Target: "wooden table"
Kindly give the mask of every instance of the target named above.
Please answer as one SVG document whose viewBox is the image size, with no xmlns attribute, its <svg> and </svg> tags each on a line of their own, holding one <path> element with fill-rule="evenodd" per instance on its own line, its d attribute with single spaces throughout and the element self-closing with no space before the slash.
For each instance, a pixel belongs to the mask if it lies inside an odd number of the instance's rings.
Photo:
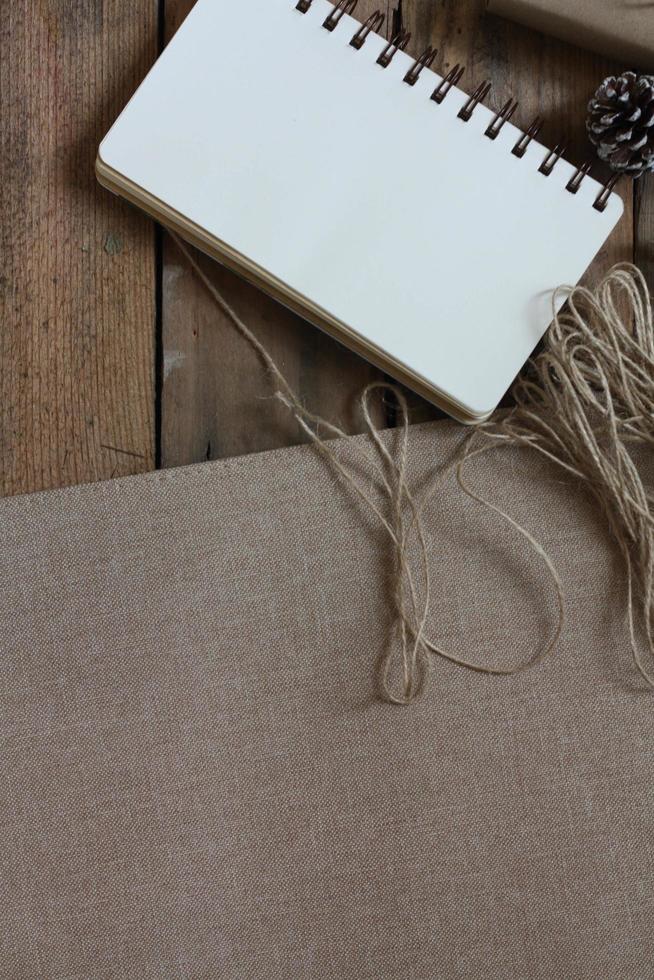
<svg viewBox="0 0 654 980">
<path fill-rule="evenodd" d="M 192 0 L 17 0 L 6 5 L 0 25 L 1 248 L 0 253 L 0 494 L 21 493 L 297 443 L 302 437 L 283 409 L 269 401 L 270 386 L 257 360 L 215 308 L 167 236 L 144 217 L 96 186 L 92 167 L 100 139 L 192 5 Z M 439 47 L 436 71 L 460 61 L 468 66 L 462 85 L 469 91 L 487 76 L 494 83 L 489 101 L 498 108 L 511 94 L 521 102 L 516 121 L 524 126 L 538 113 L 546 117 L 543 142 L 553 145 L 562 133 L 571 136 L 570 160 L 579 164 L 588 154 L 583 122 L 587 98 L 604 75 L 623 67 L 485 14 L 483 0 L 400 0 L 385 4 L 387 34 L 401 26 L 413 32 L 409 51 L 419 55 L 429 44 Z M 361 425 L 353 406 L 358 389 L 378 372 L 229 273 L 202 260 L 237 309 L 269 348 L 311 409 L 357 430 Z M 590 272 L 592 278 L 618 260 L 636 259 L 654 283 L 654 178 L 645 178 L 634 188 L 624 182 L 626 216 Z M 403 183 L 411 174 L 398 172 L 387 198 L 401 207 Z M 413 418 L 422 420 L 435 414 L 431 407 L 412 396 Z M 356 14 L 362 21 L 380 2 L 360 0 Z M 390 404 L 385 421 L 394 421 Z"/>
</svg>

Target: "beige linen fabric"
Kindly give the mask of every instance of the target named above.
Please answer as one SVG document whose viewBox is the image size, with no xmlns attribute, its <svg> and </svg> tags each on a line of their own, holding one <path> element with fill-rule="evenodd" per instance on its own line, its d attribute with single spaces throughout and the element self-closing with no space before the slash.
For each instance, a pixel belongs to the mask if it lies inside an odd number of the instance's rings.
<svg viewBox="0 0 654 980">
<path fill-rule="evenodd" d="M 437 662 L 426 694 L 408 709 L 378 703 L 371 678 L 387 637 L 386 556 L 375 529 L 310 448 L 301 448 L 0 502 L 0 976 L 10 978 L 257 978 L 385 978 L 525 980 L 529 978 L 650 978 L 654 977 L 654 704 L 629 665 L 622 568 L 582 490 L 546 464 L 515 450 L 493 452 L 471 464 L 470 482 L 522 521 L 546 545 L 561 573 L 569 604 L 564 638 L 549 661 L 514 678 L 486 677 Z M 435 597 L 429 633 L 445 645 L 489 663 L 515 663 L 545 639 L 555 616 L 554 594 L 538 560 L 489 513 L 463 496 L 450 479 L 427 513 Z M 445 422 L 411 430 L 410 471 L 414 486 L 450 459 L 462 436 L 462 428 Z M 357 441 L 339 447 L 354 462 Z"/>
</svg>

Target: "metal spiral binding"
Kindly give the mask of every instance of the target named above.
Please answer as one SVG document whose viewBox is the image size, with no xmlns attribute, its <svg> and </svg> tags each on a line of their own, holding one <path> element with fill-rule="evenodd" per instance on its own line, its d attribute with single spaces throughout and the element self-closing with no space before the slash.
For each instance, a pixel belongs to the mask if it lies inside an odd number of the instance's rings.
<svg viewBox="0 0 654 980">
<path fill-rule="evenodd" d="M 337 27 L 340 21 L 345 14 L 352 14 L 357 5 L 358 0 L 341 0 L 326 19 L 323 24 L 324 28 L 331 32 Z"/>
<path fill-rule="evenodd" d="M 580 167 L 577 170 L 566 186 L 567 191 L 572 194 L 576 194 L 585 178 L 590 172 L 592 168 L 592 161 L 588 160 Z"/>
<path fill-rule="evenodd" d="M 530 144 L 537 136 L 545 123 L 540 117 L 536 117 L 530 126 L 517 142 L 511 151 L 516 157 L 521 158 L 525 155 L 527 149 Z"/>
<path fill-rule="evenodd" d="M 549 176 L 567 148 L 567 143 L 563 142 L 559 142 L 549 153 L 539 168 L 539 172 L 545 176 Z"/>
<path fill-rule="evenodd" d="M 376 11 L 369 17 L 350 41 L 350 45 L 356 49 L 360 50 L 368 36 L 371 32 L 376 33 L 381 29 L 385 20 L 385 13 L 380 11 Z"/>
<path fill-rule="evenodd" d="M 511 119 L 518 107 L 519 102 L 509 99 L 502 108 L 495 116 L 491 123 L 485 131 L 485 135 L 492 140 L 496 139 L 505 123 Z"/>
<path fill-rule="evenodd" d="M 458 118 L 466 122 L 470 120 L 474 111 L 479 103 L 487 96 L 491 88 L 491 82 L 487 80 L 480 84 L 461 109 L 458 114 Z"/>
<path fill-rule="evenodd" d="M 456 86 L 465 72 L 465 67 L 456 64 L 441 81 L 432 94 L 430 98 L 438 104 L 442 103 L 452 87 Z"/>
<path fill-rule="evenodd" d="M 430 47 L 416 60 L 411 68 L 404 77 L 404 82 L 411 86 L 415 85 L 423 69 L 431 67 L 437 53 L 437 49 L 433 49 Z"/>
<path fill-rule="evenodd" d="M 356 50 L 361 50 L 371 32 L 377 34 L 385 22 L 385 14 L 378 10 L 369 16 L 348 43 Z M 457 86 L 466 69 L 456 63 L 440 81 L 429 98 L 440 106 L 453 87 Z M 397 53 L 406 49 L 411 37 L 409 32 L 401 31 L 387 43 L 376 61 L 383 69 L 388 67 Z M 496 139 L 506 122 L 510 120 L 518 108 L 519 103 L 510 98 L 497 113 L 485 131 L 485 135 L 492 140 Z M 469 122 L 476 108 L 487 96 L 491 88 L 491 81 L 481 82 L 457 114 L 463 122 Z M 406 84 L 414 86 L 425 68 L 431 68 L 438 51 L 430 47 L 415 61 L 403 79 Z M 340 0 L 323 23 L 325 29 L 333 33 L 345 15 L 352 15 L 359 0 Z M 523 158 L 532 141 L 537 137 L 543 125 L 543 120 L 537 117 L 520 137 L 512 149 L 512 154 L 519 158 Z M 549 177 L 566 150 L 567 144 L 561 141 L 547 154 L 537 171 L 544 176 Z M 593 207 L 600 212 L 604 211 L 621 175 L 616 173 L 607 180 L 593 203 Z M 589 159 L 577 169 L 565 188 L 568 193 L 575 195 L 592 169 L 593 162 Z M 298 0 L 296 10 L 303 14 L 308 13 L 314 0 Z"/>
<path fill-rule="evenodd" d="M 377 60 L 377 64 L 384 68 L 388 67 L 396 53 L 400 50 L 404 50 L 407 46 L 410 40 L 411 36 L 410 32 L 400 32 L 388 43 L 380 55 Z"/>
<path fill-rule="evenodd" d="M 612 194 L 617 183 L 623 174 L 618 173 L 614 173 L 605 183 L 602 190 L 595 200 L 593 207 L 597 210 L 601 212 L 605 210 L 611 195 Z"/>
</svg>

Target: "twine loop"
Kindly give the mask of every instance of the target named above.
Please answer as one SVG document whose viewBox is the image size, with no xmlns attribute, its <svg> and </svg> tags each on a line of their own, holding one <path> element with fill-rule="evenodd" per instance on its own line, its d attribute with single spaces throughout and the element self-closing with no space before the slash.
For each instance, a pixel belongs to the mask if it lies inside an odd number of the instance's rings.
<svg viewBox="0 0 654 980">
<path fill-rule="evenodd" d="M 541 544 L 505 510 L 483 497 L 468 484 L 465 471 L 473 459 L 499 445 L 516 445 L 535 450 L 585 484 L 599 506 L 623 557 L 627 573 L 627 620 L 634 663 L 647 684 L 654 688 L 654 673 L 646 664 L 637 642 L 636 615 L 640 610 L 648 653 L 654 654 L 654 498 L 645 486 L 629 450 L 635 444 L 654 445 L 654 330 L 649 293 L 642 273 L 632 265 L 617 265 L 593 292 L 582 287 L 564 289 L 568 307 L 557 312 L 558 289 L 553 296 L 553 322 L 543 348 L 513 386 L 514 409 L 477 427 L 464 442 L 460 457 L 439 476 L 432 478 L 418 499 L 408 484 L 409 412 L 404 394 L 397 386 L 378 381 L 368 385 L 359 398 L 373 456 L 362 449 L 377 476 L 380 493 L 371 492 L 329 442 L 348 435 L 338 426 L 308 412 L 268 352 L 202 270 L 190 250 L 174 235 L 176 244 L 221 310 L 260 358 L 273 381 L 275 397 L 291 412 L 304 434 L 340 480 L 367 506 L 388 538 L 393 554 L 393 608 L 397 642 L 391 642 L 381 660 L 380 685 L 385 700 L 398 705 L 410 704 L 424 689 L 431 660 L 436 656 L 469 670 L 500 676 L 514 675 L 543 660 L 555 648 L 564 627 L 564 590 L 556 568 Z M 553 583 L 557 611 L 556 622 L 547 641 L 515 667 L 492 667 L 444 650 L 425 634 L 432 598 L 429 555 L 423 517 L 425 506 L 453 468 L 461 490 L 472 500 L 491 511 L 534 551 Z M 396 453 L 388 449 L 372 417 L 372 397 L 381 392 L 392 393 L 398 409 L 399 429 Z"/>
</svg>

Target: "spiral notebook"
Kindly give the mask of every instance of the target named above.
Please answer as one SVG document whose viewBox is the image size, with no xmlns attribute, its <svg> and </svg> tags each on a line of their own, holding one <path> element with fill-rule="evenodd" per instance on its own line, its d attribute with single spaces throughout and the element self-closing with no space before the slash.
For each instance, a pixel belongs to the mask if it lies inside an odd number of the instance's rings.
<svg viewBox="0 0 654 980">
<path fill-rule="evenodd" d="M 537 124 L 523 133 L 510 122 L 513 101 L 497 113 L 482 104 L 487 85 L 468 95 L 460 88 L 458 67 L 443 78 L 431 71 L 432 51 L 414 59 L 408 52 L 408 35 L 385 40 L 381 13 L 362 25 L 351 16 L 357 0 L 346 0 L 335 7 L 324 0 L 200 0 L 100 146 L 97 169 L 100 181 L 370 360 L 465 423 L 489 416 L 551 322 L 553 288 L 577 282 L 621 216 L 622 199 L 590 176 L 588 165 L 579 170 L 537 142 Z"/>
</svg>

